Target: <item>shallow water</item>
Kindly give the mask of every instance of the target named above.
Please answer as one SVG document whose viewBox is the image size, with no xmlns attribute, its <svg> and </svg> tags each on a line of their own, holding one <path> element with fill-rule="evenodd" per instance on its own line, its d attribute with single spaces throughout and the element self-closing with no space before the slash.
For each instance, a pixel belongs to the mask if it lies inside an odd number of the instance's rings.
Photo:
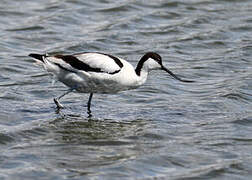
<svg viewBox="0 0 252 180">
<path fill-rule="evenodd" d="M 252 179 L 252 157 L 252 48 L 252 0 L 213 0 L 129 1 L 114 1 L 97 0 L 88 2 L 67 0 L 34 1 L 30 0 L 3 0 L 0 6 L 0 63 L 0 179 L 152 179 Z M 93 117 L 88 119 L 86 111 L 87 94 L 72 93 L 60 101 L 67 107 L 58 113 L 52 99 L 66 90 L 65 86 L 59 82 L 51 84 L 51 76 L 39 67 L 35 66 L 32 59 L 26 55 L 32 52 L 39 53 L 74 53 L 84 51 L 98 51 L 112 54 L 123 58 L 135 65 L 142 55 L 148 51 L 157 51 L 162 57 L 166 66 L 180 77 L 197 81 L 196 83 L 188 84 L 176 81 L 163 72 L 151 72 L 146 84 L 138 89 L 113 95 L 94 95 L 92 107 Z"/>
</svg>

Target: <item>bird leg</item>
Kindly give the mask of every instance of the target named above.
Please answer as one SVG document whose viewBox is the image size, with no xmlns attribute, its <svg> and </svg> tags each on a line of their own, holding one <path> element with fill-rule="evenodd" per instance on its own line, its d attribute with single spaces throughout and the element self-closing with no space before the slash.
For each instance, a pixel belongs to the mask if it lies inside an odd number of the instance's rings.
<svg viewBox="0 0 252 180">
<path fill-rule="evenodd" d="M 56 105 L 58 109 L 60 109 L 64 107 L 59 101 L 59 99 L 73 91 L 73 89 L 71 89 L 69 90 L 60 96 L 56 98 L 54 98 L 54 102 Z"/>
<path fill-rule="evenodd" d="M 90 118 L 92 116 L 90 106 L 91 108 L 91 102 L 93 94 L 94 93 L 90 93 L 89 99 L 87 104 L 87 108 L 88 112 L 87 112 L 89 115 Z"/>
</svg>

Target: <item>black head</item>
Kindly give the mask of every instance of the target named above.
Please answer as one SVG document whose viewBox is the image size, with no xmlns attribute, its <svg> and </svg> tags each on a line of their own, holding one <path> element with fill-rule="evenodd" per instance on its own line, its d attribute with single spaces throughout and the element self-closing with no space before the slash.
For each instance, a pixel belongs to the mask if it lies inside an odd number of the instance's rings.
<svg viewBox="0 0 252 180">
<path fill-rule="evenodd" d="M 151 59 L 155 60 L 158 64 L 162 66 L 162 59 L 160 55 L 154 52 L 147 52 L 141 59 L 141 60 L 146 61 L 149 59 Z"/>
<path fill-rule="evenodd" d="M 162 59 L 160 55 L 154 52 L 147 52 L 140 60 L 136 69 L 136 74 L 140 76 L 141 70 L 145 62 L 147 64 L 149 69 L 160 69 L 165 71 L 171 75 L 171 76 L 180 81 L 185 82 L 193 82 L 195 81 L 185 80 L 184 80 L 178 77 L 173 73 L 165 67 L 164 67 L 162 63 Z"/>
</svg>

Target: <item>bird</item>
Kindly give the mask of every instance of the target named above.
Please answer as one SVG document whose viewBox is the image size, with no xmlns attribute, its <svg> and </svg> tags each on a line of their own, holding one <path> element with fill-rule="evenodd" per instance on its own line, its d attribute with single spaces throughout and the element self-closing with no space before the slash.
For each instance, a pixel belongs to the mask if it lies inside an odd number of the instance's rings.
<svg viewBox="0 0 252 180">
<path fill-rule="evenodd" d="M 146 82 L 148 74 L 151 70 L 162 70 L 166 72 L 176 79 L 182 82 L 191 83 L 195 81 L 182 79 L 169 70 L 163 65 L 161 56 L 155 52 L 148 52 L 143 55 L 135 68 L 127 61 L 121 58 L 109 54 L 98 52 L 84 52 L 67 55 L 61 54 L 52 55 L 32 53 L 28 55 L 33 58 L 38 62 L 43 65 L 44 69 L 54 76 L 59 81 L 66 85 L 69 89 L 58 97 L 54 98 L 54 102 L 59 110 L 64 107 L 59 101 L 64 96 L 74 91 L 81 93 L 90 93 L 87 105 L 87 111 L 90 116 L 91 114 L 91 101 L 94 93 L 111 94 L 119 92 L 138 88 Z"/>
</svg>

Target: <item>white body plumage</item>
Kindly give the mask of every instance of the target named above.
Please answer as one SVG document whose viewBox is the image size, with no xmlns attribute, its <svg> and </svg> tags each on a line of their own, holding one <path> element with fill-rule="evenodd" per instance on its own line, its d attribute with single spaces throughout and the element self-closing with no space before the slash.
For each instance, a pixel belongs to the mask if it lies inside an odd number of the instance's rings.
<svg viewBox="0 0 252 180">
<path fill-rule="evenodd" d="M 162 65 L 162 61 L 161 56 L 153 52 L 149 52 L 144 55 L 140 60 L 137 65 L 135 69 L 132 65 L 125 60 L 108 54 L 98 53 L 81 53 L 70 55 L 58 55 L 52 56 L 36 54 L 30 54 L 30 56 L 41 62 L 46 70 L 51 73 L 60 81 L 70 88 L 70 90 L 54 100 L 58 108 L 62 108 L 63 107 L 58 100 L 73 90 L 84 93 L 90 93 L 88 104 L 88 112 L 90 112 L 90 106 L 93 93 L 117 93 L 117 92 L 136 88 L 140 86 L 146 82 L 148 73 L 150 70 L 159 69 L 164 70 L 176 79 L 185 82 L 192 82 L 194 81 L 183 80 L 179 78 L 166 68 Z"/>
<path fill-rule="evenodd" d="M 75 57 L 91 67 L 98 68 L 96 67 L 102 68 L 107 71 L 103 72 L 86 71 L 75 69 L 70 65 L 60 58 L 52 56 L 43 58 L 44 63 L 43 64 L 44 68 L 49 72 L 53 74 L 56 78 L 67 86 L 80 92 L 85 93 L 114 93 L 125 90 L 134 89 L 144 84 L 147 79 L 148 69 L 147 65 L 142 71 L 140 76 L 137 75 L 133 66 L 125 60 L 118 58 L 123 65 L 121 69 L 115 62 L 115 61 L 106 55 L 101 54 L 97 53 L 85 53 L 75 55 Z"/>
</svg>

